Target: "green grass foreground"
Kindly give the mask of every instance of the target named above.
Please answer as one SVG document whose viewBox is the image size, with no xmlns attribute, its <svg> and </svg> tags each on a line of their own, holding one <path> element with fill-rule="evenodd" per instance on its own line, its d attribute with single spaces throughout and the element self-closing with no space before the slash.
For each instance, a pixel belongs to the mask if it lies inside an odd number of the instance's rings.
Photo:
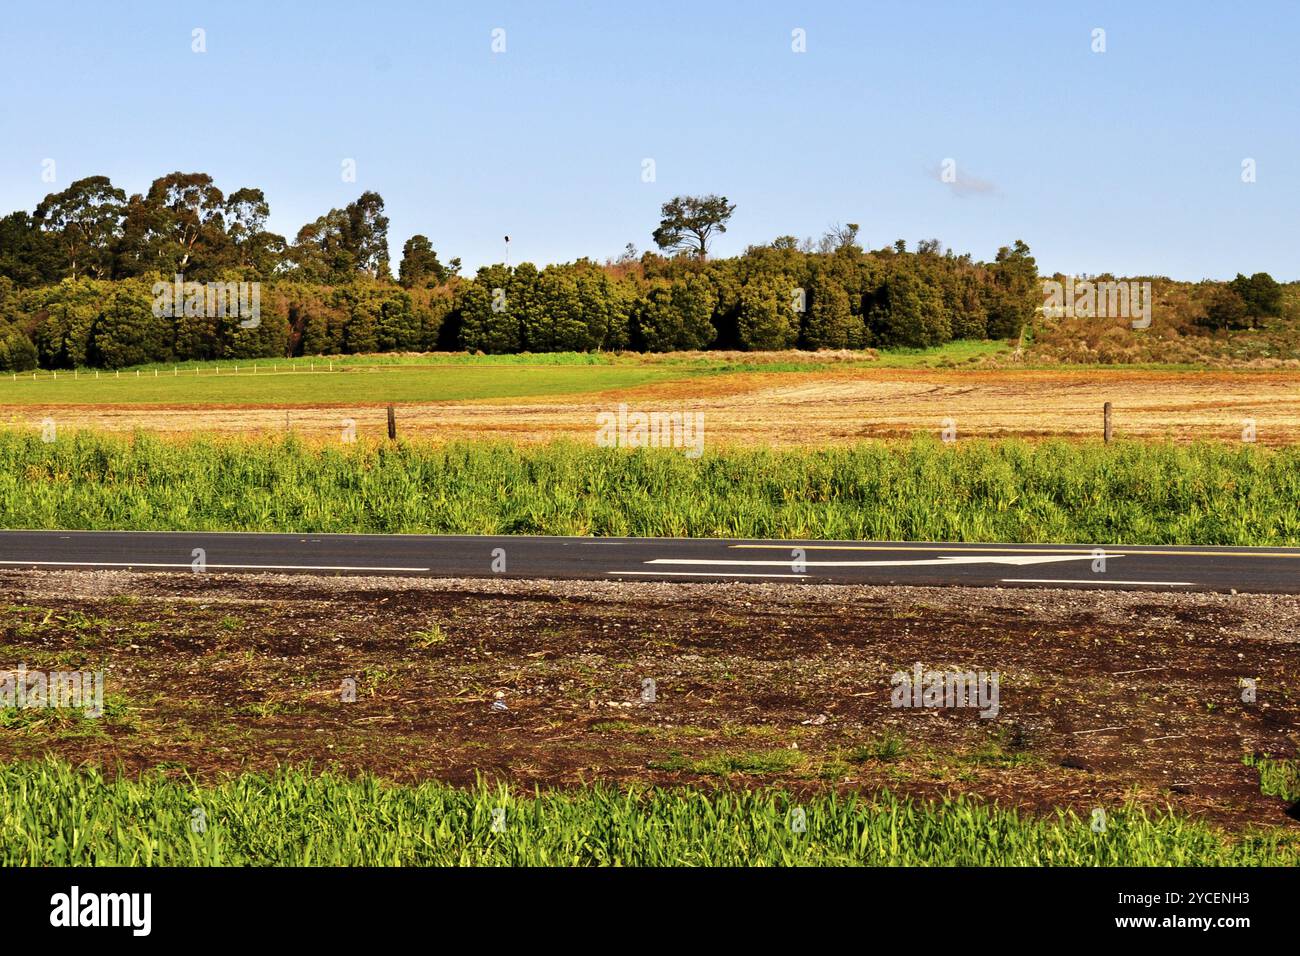
<svg viewBox="0 0 1300 956">
<path fill-rule="evenodd" d="M 672 450 L 619 450 L 567 442 L 533 446 L 499 443 L 310 445 L 295 439 L 190 439 L 176 442 L 80 432 L 47 444 L 32 432 L 0 431 L 0 523 L 10 528 L 592 535 L 1294 546 L 1300 545 L 1300 445 L 1275 449 L 1246 445 L 965 441 L 949 447 L 932 438 L 817 449 L 711 449 L 696 460 Z"/>
<path fill-rule="evenodd" d="M 9 765 L 0 769 L 0 864 L 29 866 L 144 865 L 531 865 L 563 866 L 942 865 L 1097 866 L 1300 865 L 1300 841 L 1280 830 L 1257 830 L 1235 839 L 1204 825 L 1164 813 L 1150 815 L 1134 807 L 1107 809 L 1103 827 L 1068 812 L 1037 820 L 966 799 L 920 804 L 884 794 L 868 799 L 829 794 L 800 800 L 780 791 L 618 790 L 601 786 L 522 797 L 485 785 L 467 791 L 432 782 L 409 788 L 285 769 L 269 777 L 246 774 L 206 786 L 149 773 L 138 779 L 107 779 L 98 772 L 50 761 Z"/>
</svg>

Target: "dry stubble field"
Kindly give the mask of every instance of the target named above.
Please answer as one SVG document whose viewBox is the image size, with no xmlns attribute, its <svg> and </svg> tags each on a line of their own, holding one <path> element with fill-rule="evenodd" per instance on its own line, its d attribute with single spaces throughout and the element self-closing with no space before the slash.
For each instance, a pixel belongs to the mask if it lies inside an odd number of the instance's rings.
<svg viewBox="0 0 1300 956">
<path fill-rule="evenodd" d="M 959 437 L 1099 438 L 1103 402 L 1112 401 L 1116 436 L 1152 440 L 1240 440 L 1246 419 L 1254 421 L 1260 444 L 1279 445 L 1300 442 L 1300 375 L 1294 372 L 1063 371 L 834 368 L 808 371 L 738 372 L 687 377 L 652 384 L 571 394 L 437 401 L 437 372 L 428 372 L 430 400 L 397 402 L 400 433 L 425 437 L 508 439 L 534 443 L 563 436 L 585 440 L 593 436 L 596 415 L 626 401 L 634 411 L 703 411 L 708 442 L 722 444 L 814 445 L 939 432 L 946 418 L 955 421 Z M 0 404 L 0 421 L 36 428 L 48 416 L 64 427 L 127 431 L 142 429 L 168 434 L 294 431 L 323 438 L 337 438 L 345 418 L 356 421 L 358 434 L 382 434 L 385 428 L 386 378 L 403 370 L 360 368 L 319 374 L 319 402 L 125 404 L 101 403 Z M 341 376 L 367 376 L 367 400 L 334 401 L 330 396 Z"/>
</svg>

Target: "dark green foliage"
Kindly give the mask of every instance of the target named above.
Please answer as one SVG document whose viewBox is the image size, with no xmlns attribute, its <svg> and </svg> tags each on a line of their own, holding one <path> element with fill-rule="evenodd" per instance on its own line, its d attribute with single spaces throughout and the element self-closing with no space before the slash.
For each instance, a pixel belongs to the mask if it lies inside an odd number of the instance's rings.
<svg viewBox="0 0 1300 956">
<path fill-rule="evenodd" d="M 11 372 L 29 371 L 37 368 L 38 358 L 36 349 L 30 338 L 20 332 L 8 331 L 0 339 L 0 371 Z"/>
<path fill-rule="evenodd" d="M 936 286 L 925 283 L 910 272 L 897 272 L 888 279 L 883 290 L 883 302 L 874 311 L 871 318 L 874 341 L 884 347 L 927 347 L 941 344 L 952 338 L 950 319 L 944 309 L 940 291 Z"/>
<path fill-rule="evenodd" d="M 710 194 L 705 196 L 678 196 L 662 205 L 660 226 L 653 232 L 653 239 L 660 248 L 670 252 L 684 252 L 701 259 L 707 255 L 708 243 L 713 235 L 726 232 L 727 223 L 737 207 L 724 197 Z"/>
<path fill-rule="evenodd" d="M 539 268 L 531 264 L 485 266 L 472 281 L 461 278 L 455 257 L 444 264 L 425 235 L 414 235 L 403 244 L 398 283 L 391 273 L 384 199 L 373 190 L 303 226 L 292 243 L 266 229 L 271 207 L 261 189 L 245 186 L 225 195 L 207 173 L 176 171 L 155 179 L 146 191 L 128 196 L 103 176 L 86 177 L 45 198 L 32 210 L 0 219 L 0 366 L 62 368 L 86 363 L 113 366 L 136 361 L 461 349 L 497 353 L 620 350 L 929 347 L 955 339 L 1010 339 L 1021 335 L 1044 300 L 1035 260 L 1023 241 L 1002 247 L 988 264 L 946 250 L 937 238 L 919 241 L 912 253 L 903 239 L 868 252 L 856 223 L 832 227 L 817 241 L 785 235 L 730 259 L 707 260 L 709 240 L 725 232 L 736 206 L 720 195 L 678 196 L 663 205 L 655 240 L 665 253 L 628 251 L 603 266 L 585 259 Z M 1277 317 L 1295 323 L 1295 291 L 1260 272 L 1198 291 L 1186 321 L 1218 330 L 1253 329 Z M 187 282 L 260 282 L 263 320 L 254 326 L 214 314 L 157 317 L 142 310 L 140 286 L 173 281 L 179 272 Z"/>
<path fill-rule="evenodd" d="M 1245 314 L 1252 319 L 1256 319 L 1276 316 L 1280 314 L 1282 305 L 1282 287 L 1267 273 L 1260 272 L 1247 277 L 1239 273 L 1229 285 L 1230 289 L 1239 296 L 1244 306 Z"/>
<path fill-rule="evenodd" d="M 172 334 L 172 318 L 154 316 L 154 299 L 148 286 L 139 281 L 123 281 L 115 284 L 91 330 L 91 341 L 88 348 L 89 364 L 112 368 L 169 360 L 171 356 Z"/>
<path fill-rule="evenodd" d="M 462 323 L 462 343 L 466 350 L 495 354 L 522 351 L 522 342 L 518 304 L 511 301 L 513 297 L 510 279 L 503 266 L 480 269 L 476 281 L 461 286 L 458 292 L 457 301 Z"/>
<path fill-rule="evenodd" d="M 1242 329 L 1250 326 L 1251 318 L 1249 309 L 1242 297 L 1232 286 L 1228 285 L 1215 290 L 1211 295 L 1205 307 L 1205 313 L 1200 323 L 1212 329 Z"/>
<path fill-rule="evenodd" d="M 738 329 L 741 348 L 749 350 L 779 350 L 793 347 L 798 337 L 800 315 L 795 306 L 797 284 L 783 277 L 770 278 L 764 277 L 747 282 L 741 294 Z"/>
<path fill-rule="evenodd" d="M 836 278 L 820 271 L 813 278 L 807 290 L 807 314 L 804 322 L 801 344 L 806 349 L 834 349 L 857 348 L 864 344 L 865 332 L 861 316 L 853 314 L 849 294 Z"/>
<path fill-rule="evenodd" d="M 41 366 L 48 368 L 68 368 L 87 364 L 91 333 L 110 288 L 110 284 L 84 279 L 67 279 L 55 286 L 40 290 L 29 300 L 41 318 L 35 330 L 34 339 Z"/>
<path fill-rule="evenodd" d="M 1017 239 L 1013 246 L 999 248 L 992 270 L 995 293 L 988 311 L 987 334 L 989 338 L 1009 338 L 1017 336 L 1032 317 L 1036 308 L 1043 303 L 1035 259 L 1029 254 L 1029 246 Z"/>
<path fill-rule="evenodd" d="M 40 228 L 40 224 L 24 211 L 17 211 L 0 220 L 0 277 L 11 279 L 16 285 L 28 287 L 47 284 L 58 281 L 64 274 L 65 259 L 55 236 Z"/>
<path fill-rule="evenodd" d="M 399 283 L 407 288 L 415 288 L 442 285 L 459 271 L 460 259 L 452 259 L 449 266 L 444 266 L 440 261 L 428 238 L 422 235 L 416 235 L 407 240 L 403 248 L 403 256 L 399 268 Z"/>
<path fill-rule="evenodd" d="M 542 272 L 531 286 L 524 313 L 521 319 L 526 350 L 540 352 L 565 351 L 588 351 L 599 346 L 603 323 L 594 328 L 589 325 L 582 293 L 573 270 L 565 268 L 551 268 Z M 599 303 L 592 302 L 593 310 L 599 308 Z"/>
<path fill-rule="evenodd" d="M 870 345 L 937 345 L 951 337 L 1014 336 L 1033 314 L 1038 274 L 1024 243 L 1003 248 L 991 265 L 941 253 L 938 240 L 926 240 L 910 255 L 904 242 L 868 254 L 858 241 L 858 225 L 835 226 L 817 243 L 785 236 L 731 259 L 706 261 L 709 239 L 725 232 L 735 206 L 720 195 L 680 196 L 664 204 L 655 242 L 672 255 L 631 252 L 603 266 L 587 260 L 538 268 L 532 264 L 484 266 L 473 280 L 460 279 L 458 258 L 444 264 L 425 235 L 414 235 L 403 245 L 398 284 L 391 275 L 384 199 L 372 190 L 302 226 L 292 243 L 266 229 L 271 210 L 262 189 L 246 186 L 225 194 L 207 173 L 176 171 L 153 180 L 147 191 L 128 196 L 103 176 L 87 177 L 43 198 L 31 215 L 20 211 L 0 220 L 0 279 L 11 284 L 0 322 L 1 364 L 25 367 L 33 353 L 47 369 L 154 361 L 454 349 L 495 353 L 619 350 L 861 348 Z M 204 310 L 181 315 L 143 307 L 154 282 L 260 282 L 262 320 L 254 325 Z M 1234 284 L 1254 315 L 1274 314 L 1278 298 L 1277 284 L 1262 273 Z"/>
<path fill-rule="evenodd" d="M 67 266 L 66 276 L 74 278 L 80 275 L 107 278 L 112 272 L 113 250 L 125 209 L 126 197 L 123 191 L 112 186 L 107 176 L 93 176 L 76 181 L 63 191 L 47 195 L 36 208 L 33 218 L 42 230 L 55 240 L 64 255 Z"/>
<path fill-rule="evenodd" d="M 717 333 L 709 319 L 715 309 L 716 297 L 709 282 L 697 275 L 652 288 L 641 302 L 636 312 L 637 331 L 643 349 L 655 352 L 702 349 L 712 343 Z"/>
</svg>

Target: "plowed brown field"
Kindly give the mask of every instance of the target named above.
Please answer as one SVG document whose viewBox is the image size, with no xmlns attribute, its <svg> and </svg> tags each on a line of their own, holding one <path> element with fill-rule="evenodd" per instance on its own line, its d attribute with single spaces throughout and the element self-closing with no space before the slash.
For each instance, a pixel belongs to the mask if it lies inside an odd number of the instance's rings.
<svg viewBox="0 0 1300 956">
<path fill-rule="evenodd" d="M 1297 827 L 1284 800 L 1261 793 L 1259 773 L 1242 762 L 1249 753 L 1292 759 L 1297 747 L 1300 598 L 1289 596 L 807 585 L 396 579 L 339 577 L 2 571 L 0 577 L 1 667 L 103 669 L 109 712 L 99 723 L 42 711 L 0 735 L 0 761 L 51 755 L 134 771 L 165 764 L 203 775 L 304 764 L 349 774 L 364 770 L 404 782 L 505 780 L 524 790 L 593 782 L 750 786 L 769 784 L 801 792 L 881 790 L 922 798 L 965 794 L 1048 814 L 1066 806 L 1083 815 L 1132 800 L 1156 811 L 1165 807 L 1235 828 L 1254 823 Z M 891 674 L 927 667 L 1000 673 L 999 711 L 987 720 L 970 708 L 910 709 L 891 706 Z M 343 679 L 355 680 L 355 701 L 340 698 Z M 1243 701 L 1245 678 L 1257 683 L 1257 699 Z M 656 683 L 653 701 L 643 696 L 647 677 Z"/>
</svg>

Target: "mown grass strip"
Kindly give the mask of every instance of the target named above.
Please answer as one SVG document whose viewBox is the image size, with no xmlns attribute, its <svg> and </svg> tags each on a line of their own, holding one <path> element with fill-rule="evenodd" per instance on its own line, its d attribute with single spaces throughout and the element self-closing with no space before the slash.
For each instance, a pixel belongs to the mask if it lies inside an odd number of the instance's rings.
<svg viewBox="0 0 1300 956">
<path fill-rule="evenodd" d="M 431 782 L 413 787 L 387 785 L 370 777 L 347 779 L 287 768 L 271 776 L 242 775 L 204 786 L 149 773 L 137 779 L 109 777 L 52 760 L 0 767 L 0 863 L 7 865 L 75 866 L 106 865 L 424 865 L 669 866 L 696 865 L 1096 865 L 1100 866 L 1295 865 L 1300 862 L 1300 841 L 1283 830 L 1256 830 L 1235 839 L 1204 825 L 1168 814 L 1151 815 L 1132 807 L 1109 810 L 1103 830 L 1069 812 L 1039 820 L 965 799 L 921 804 L 884 795 L 868 800 L 831 794 L 800 800 L 775 790 L 725 791 L 591 788 L 520 796 L 485 784 L 466 790 Z"/>
<path fill-rule="evenodd" d="M 658 536 L 1289 546 L 1300 544 L 1300 447 L 1267 448 L 1248 445 L 969 441 L 947 446 L 932 438 L 817 449 L 712 449 L 696 460 L 668 449 L 606 449 L 567 441 L 526 447 L 507 443 L 407 443 L 312 446 L 294 439 L 195 438 L 177 442 L 80 432 L 47 444 L 31 432 L 1 431 L 0 436 L 0 526 L 16 528 Z"/>
<path fill-rule="evenodd" d="M 421 366 L 393 363 L 366 366 L 338 364 L 332 372 L 320 361 L 313 370 L 301 363 L 292 366 L 262 362 L 191 368 L 184 373 L 179 369 L 137 370 L 126 373 L 85 371 L 77 377 L 67 372 L 11 377 L 0 375 L 0 405 L 198 404 L 229 407 L 275 404 L 325 405 L 373 402 L 378 394 L 393 402 L 416 402 L 552 396 L 588 393 L 680 380 L 704 373 L 702 369 L 670 366 L 534 364 Z"/>
</svg>

